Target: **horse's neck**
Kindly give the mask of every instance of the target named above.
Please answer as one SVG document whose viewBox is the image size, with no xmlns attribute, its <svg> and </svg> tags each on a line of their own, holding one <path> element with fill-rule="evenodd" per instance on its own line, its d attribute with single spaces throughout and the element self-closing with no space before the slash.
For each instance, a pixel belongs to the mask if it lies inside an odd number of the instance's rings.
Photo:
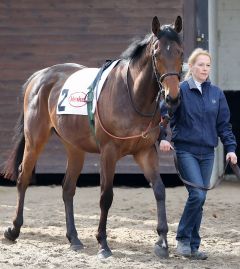
<svg viewBox="0 0 240 269">
<path fill-rule="evenodd" d="M 131 87 L 132 97 L 137 106 L 142 109 L 147 111 L 151 110 L 152 107 L 156 105 L 155 100 L 159 89 L 158 86 L 153 69 L 151 57 L 147 60 L 140 60 L 134 63 L 133 64 L 133 65 L 129 67 L 131 71 L 130 70 L 132 80 Z"/>
</svg>

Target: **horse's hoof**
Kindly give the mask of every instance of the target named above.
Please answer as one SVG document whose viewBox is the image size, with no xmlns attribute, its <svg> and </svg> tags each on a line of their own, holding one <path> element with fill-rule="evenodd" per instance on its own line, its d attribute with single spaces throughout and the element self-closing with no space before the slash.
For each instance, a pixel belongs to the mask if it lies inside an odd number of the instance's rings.
<svg viewBox="0 0 240 269">
<path fill-rule="evenodd" d="M 157 244 L 155 244 L 154 249 L 154 251 L 155 255 L 161 258 L 167 258 L 169 257 L 169 253 L 168 248 L 161 247 Z"/>
<path fill-rule="evenodd" d="M 78 237 L 74 237 L 71 239 L 67 236 L 68 239 L 70 243 L 70 249 L 74 251 L 79 251 L 83 249 L 84 247 L 84 246 L 80 240 L 79 241 Z"/>
<path fill-rule="evenodd" d="M 98 254 L 98 258 L 101 259 L 105 259 L 113 255 L 112 254 L 112 253 L 110 249 L 106 250 L 107 249 L 103 249 L 99 250 Z"/>
<path fill-rule="evenodd" d="M 70 248 L 71 250 L 76 251 L 82 251 L 80 250 L 84 249 L 84 245 L 82 244 L 73 244 L 75 245 L 71 245 Z"/>
<path fill-rule="evenodd" d="M 9 227 L 5 230 L 4 235 L 4 237 L 9 240 L 11 241 L 15 241 L 18 237 L 19 235 L 19 233 L 13 232 L 15 231 L 11 228 Z"/>
</svg>

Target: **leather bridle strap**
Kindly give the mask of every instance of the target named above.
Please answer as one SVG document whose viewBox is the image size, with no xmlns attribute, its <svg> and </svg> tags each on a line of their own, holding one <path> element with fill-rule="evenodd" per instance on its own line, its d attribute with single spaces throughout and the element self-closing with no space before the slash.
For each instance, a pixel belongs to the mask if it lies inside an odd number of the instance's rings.
<svg viewBox="0 0 240 269">
<path fill-rule="evenodd" d="M 179 73 L 175 72 L 170 72 L 168 73 L 163 73 L 165 74 L 161 75 L 160 80 L 160 82 L 164 82 L 162 81 L 168 76 L 177 76 L 180 82 L 180 78 L 181 78 Z"/>
<path fill-rule="evenodd" d="M 130 62 L 129 60 L 126 64 L 126 76 L 125 74 L 124 79 L 128 94 L 131 104 L 135 112 L 141 116 L 146 117 L 154 117 L 158 109 L 159 104 L 160 94 L 157 95 L 155 102 L 155 107 L 153 111 L 149 113 L 145 113 L 140 111 L 136 106 L 134 103 L 134 102 L 128 83 L 128 78 L 129 66 Z M 161 93 L 161 89 L 159 89 L 159 93 Z"/>
<path fill-rule="evenodd" d="M 165 73 L 161 75 L 159 74 L 157 70 L 155 61 L 156 57 L 152 51 L 152 64 L 154 73 L 159 87 L 159 89 L 160 93 L 163 89 L 163 87 L 162 83 L 166 77 L 171 76 L 177 76 L 179 80 L 179 82 L 181 77 L 179 73 L 175 72 L 171 72 Z"/>
<path fill-rule="evenodd" d="M 227 159 L 224 170 L 220 177 L 218 177 L 218 178 L 212 186 L 206 187 L 195 184 L 184 179 L 181 175 L 179 171 L 179 167 L 177 159 L 176 151 L 173 148 L 173 152 L 175 167 L 178 175 L 181 180 L 185 185 L 200 189 L 205 191 L 210 190 L 218 186 L 224 179 L 226 170 L 228 166 L 229 165 L 230 165 L 233 171 L 238 178 L 239 180 L 240 178 L 240 169 L 238 165 L 236 164 L 232 164 L 229 159 L 228 161 Z"/>
<path fill-rule="evenodd" d="M 231 169 L 232 169 L 235 175 L 236 175 L 239 180 L 240 178 L 240 169 L 238 165 L 237 164 L 233 164 L 230 162 Z"/>
<path fill-rule="evenodd" d="M 161 75 L 158 72 L 156 66 L 154 53 L 152 53 L 152 65 L 155 77 L 159 88 L 158 93 L 155 100 L 156 104 L 154 109 L 152 112 L 148 113 L 144 113 L 139 110 L 134 103 L 133 99 L 128 83 L 128 75 L 130 62 L 129 60 L 126 64 L 126 74 L 124 78 L 125 84 L 127 88 L 128 93 L 131 103 L 132 106 L 136 113 L 144 117 L 154 117 L 158 108 L 160 98 L 163 90 L 163 86 L 162 83 L 166 77 L 171 76 L 177 76 L 180 82 L 180 74 L 176 72 L 171 72 L 165 73 Z"/>
</svg>

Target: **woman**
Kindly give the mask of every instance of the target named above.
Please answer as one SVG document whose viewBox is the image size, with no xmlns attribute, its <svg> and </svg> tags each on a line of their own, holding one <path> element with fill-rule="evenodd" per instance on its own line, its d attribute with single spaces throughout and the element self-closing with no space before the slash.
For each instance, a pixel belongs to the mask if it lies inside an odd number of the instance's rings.
<svg viewBox="0 0 240 269">
<path fill-rule="evenodd" d="M 211 55 L 205 50 L 198 48 L 191 53 L 188 61 L 189 69 L 184 81 L 180 83 L 180 90 L 181 100 L 180 104 L 175 111 L 170 123 L 172 134 L 172 139 L 176 151 L 180 174 L 186 180 L 200 186 L 209 186 L 214 160 L 214 149 L 218 143 L 218 137 L 220 137 L 226 151 L 226 159 L 230 159 L 233 164 L 237 163 L 237 157 L 235 153 L 236 147 L 236 141 L 231 129 L 229 108 L 223 92 L 217 87 L 211 84 L 209 77 L 211 66 Z M 201 240 L 199 232 L 202 216 L 202 210 L 206 197 L 206 191 L 194 187 L 186 186 L 188 193 L 188 198 L 182 215 L 179 224 L 176 237 L 177 241 L 177 254 L 195 259 L 207 259 L 207 254 L 198 250 Z M 169 151 L 172 147 L 170 143 L 166 140 L 162 139 L 160 142 L 160 150 L 165 151 Z"/>
</svg>

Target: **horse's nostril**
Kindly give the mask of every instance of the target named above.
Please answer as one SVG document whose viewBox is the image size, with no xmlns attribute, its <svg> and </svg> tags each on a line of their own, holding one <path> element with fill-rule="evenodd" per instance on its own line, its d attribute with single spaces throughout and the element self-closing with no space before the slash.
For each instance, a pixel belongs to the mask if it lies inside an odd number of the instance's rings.
<svg viewBox="0 0 240 269">
<path fill-rule="evenodd" d="M 170 97 L 171 96 L 167 95 L 165 100 L 167 104 L 168 103 L 170 102 Z"/>
</svg>

